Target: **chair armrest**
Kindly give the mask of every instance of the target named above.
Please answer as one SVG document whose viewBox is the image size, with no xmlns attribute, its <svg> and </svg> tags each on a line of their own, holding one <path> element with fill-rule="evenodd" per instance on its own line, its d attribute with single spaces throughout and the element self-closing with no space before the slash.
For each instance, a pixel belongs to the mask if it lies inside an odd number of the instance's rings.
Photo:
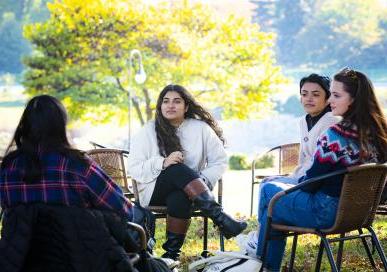
<svg viewBox="0 0 387 272">
<path fill-rule="evenodd" d="M 90 144 L 95 147 L 102 148 L 106 148 L 106 146 L 101 145 L 93 141 L 89 141 Z"/>
<path fill-rule="evenodd" d="M 263 179 L 267 177 L 276 176 L 282 177 L 289 176 L 289 174 L 275 174 L 271 175 L 256 175 L 255 178 L 258 179 Z"/>
<path fill-rule="evenodd" d="M 105 148 L 118 150 L 124 154 L 126 155 L 129 154 L 129 151 L 124 149 L 113 148 L 109 148 L 103 145 L 101 145 L 93 141 L 89 141 L 89 143 L 95 147 L 101 148 Z"/>
<path fill-rule="evenodd" d="M 117 149 L 119 150 L 125 155 L 129 155 L 130 154 L 128 150 L 122 149 Z"/>
<path fill-rule="evenodd" d="M 272 148 L 258 154 L 254 156 L 254 159 L 252 160 L 251 167 L 252 179 L 252 183 L 254 183 L 256 177 L 267 177 L 263 175 L 255 175 L 255 164 L 257 160 L 261 158 L 268 153 L 280 148 L 282 146 L 276 146 Z"/>
<path fill-rule="evenodd" d="M 107 148 L 110 149 L 116 150 L 120 152 L 124 155 L 129 155 L 129 151 L 125 149 L 113 148 Z"/>
<path fill-rule="evenodd" d="M 222 205 L 223 199 L 223 181 L 221 177 L 218 181 L 218 202 L 221 206 Z"/>
<path fill-rule="evenodd" d="M 146 234 L 142 226 L 138 224 L 131 222 L 127 222 L 127 224 L 129 228 L 134 230 L 138 232 L 141 242 L 141 249 L 142 249 L 146 250 L 147 246 L 147 243 Z"/>
<path fill-rule="evenodd" d="M 348 173 L 349 169 L 342 169 L 330 173 L 311 178 L 304 181 L 295 186 L 292 187 L 286 190 L 279 192 L 273 196 L 273 197 L 270 201 L 268 208 L 268 214 L 267 212 L 268 217 L 272 217 L 273 208 L 275 203 L 283 196 L 291 193 L 302 188 L 311 184 L 315 184 L 320 182 L 328 178 L 333 176 L 340 175 Z"/>
</svg>

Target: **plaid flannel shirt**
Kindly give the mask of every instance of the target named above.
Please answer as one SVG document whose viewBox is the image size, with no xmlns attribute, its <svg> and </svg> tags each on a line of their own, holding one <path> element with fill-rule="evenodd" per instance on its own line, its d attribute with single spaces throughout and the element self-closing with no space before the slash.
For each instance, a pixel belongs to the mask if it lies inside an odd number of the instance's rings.
<svg viewBox="0 0 387 272">
<path fill-rule="evenodd" d="M 4 165 L 0 173 L 0 202 L 3 209 L 15 206 L 19 204 L 38 202 L 88 208 L 95 208 L 113 210 L 124 216 L 129 220 L 133 219 L 132 205 L 130 201 L 125 198 L 121 189 L 96 163 L 89 159 L 86 164 L 66 157 L 58 153 L 41 153 L 40 158 L 42 169 L 42 177 L 40 181 L 36 183 L 30 184 L 25 183 L 25 170 L 26 158 L 21 155 Z"/>
</svg>

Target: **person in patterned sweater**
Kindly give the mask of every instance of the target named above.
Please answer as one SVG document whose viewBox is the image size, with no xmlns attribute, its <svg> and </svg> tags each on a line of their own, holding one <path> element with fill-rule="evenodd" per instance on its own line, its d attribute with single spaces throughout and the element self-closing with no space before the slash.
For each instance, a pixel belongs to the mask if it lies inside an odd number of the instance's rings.
<svg viewBox="0 0 387 272">
<path fill-rule="evenodd" d="M 372 83 L 366 75 L 356 70 L 345 68 L 336 74 L 331 85 L 331 94 L 329 101 L 334 116 L 340 116 L 344 119 L 337 124 L 332 126 L 319 137 L 312 165 L 298 181 L 300 183 L 308 179 L 359 164 L 373 162 L 385 163 L 387 159 L 387 126 L 386 121 L 375 95 Z M 272 221 L 276 223 L 284 223 L 301 227 L 314 228 L 329 228 L 334 224 L 342 183 L 343 176 L 334 176 L 317 185 L 308 186 L 282 197 L 274 207 Z M 269 202 L 276 193 L 287 189 L 294 185 L 271 181 L 264 184 L 261 189 L 258 216 L 259 230 L 257 252 L 258 259 L 262 256 L 264 236 L 267 221 L 267 210 Z M 287 239 L 269 241 L 268 245 L 266 269 L 270 271 L 279 271 Z"/>
</svg>

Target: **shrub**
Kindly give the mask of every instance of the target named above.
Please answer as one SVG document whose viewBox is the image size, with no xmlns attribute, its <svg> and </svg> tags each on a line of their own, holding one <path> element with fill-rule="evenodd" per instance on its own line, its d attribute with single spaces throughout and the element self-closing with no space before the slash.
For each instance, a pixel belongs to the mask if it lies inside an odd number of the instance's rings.
<svg viewBox="0 0 387 272">
<path fill-rule="evenodd" d="M 239 154 L 235 154 L 229 157 L 229 168 L 232 170 L 244 170 L 249 169 L 249 165 L 247 162 L 247 158 L 245 155 Z"/>
<path fill-rule="evenodd" d="M 255 161 L 255 168 L 270 168 L 274 167 L 274 156 L 272 155 L 267 154 L 265 155 L 264 155 Z"/>
</svg>

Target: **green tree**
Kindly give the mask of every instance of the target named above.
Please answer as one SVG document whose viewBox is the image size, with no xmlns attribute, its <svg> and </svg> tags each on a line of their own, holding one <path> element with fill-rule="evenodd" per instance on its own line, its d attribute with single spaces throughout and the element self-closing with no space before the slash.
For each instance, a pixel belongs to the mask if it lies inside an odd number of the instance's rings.
<svg viewBox="0 0 387 272">
<path fill-rule="evenodd" d="M 2 0 L 0 3 L 0 40 L 2 41 L 0 44 L 0 73 L 6 73 L 19 74 L 23 71 L 22 56 L 30 53 L 30 46 L 27 40 L 23 37 L 22 32 L 23 24 L 27 22 L 34 22 L 43 20 L 48 18 L 48 11 L 46 7 L 47 0 Z"/>
<path fill-rule="evenodd" d="M 303 63 L 312 63 L 314 62 L 323 63 L 328 67 L 334 67 L 336 68 L 349 65 L 364 68 L 371 66 L 375 67 L 385 67 L 387 63 L 383 57 L 379 57 L 377 61 L 373 56 L 378 55 L 378 51 L 383 42 L 387 40 L 385 33 L 380 24 L 383 18 L 382 14 L 386 12 L 386 8 L 383 8 L 378 0 L 366 1 L 362 1 L 350 0 L 345 2 L 337 0 L 326 0 L 310 6 L 314 16 L 308 16 L 306 20 L 304 29 L 298 33 L 295 37 L 299 42 L 293 52 L 295 56 L 303 56 Z"/>
<path fill-rule="evenodd" d="M 304 26 L 304 17 L 307 12 L 308 1 L 296 0 L 249 0 L 256 6 L 254 15 L 253 16 L 253 21 L 258 23 L 264 27 L 263 29 L 267 31 L 272 31 L 276 33 L 276 44 L 279 62 L 286 64 L 293 63 L 294 59 L 294 55 L 291 53 L 297 44 L 296 35 L 301 31 Z"/>
<path fill-rule="evenodd" d="M 43 92 L 53 94 L 64 101 L 73 117 L 105 121 L 119 114 L 123 117 L 126 110 L 127 88 L 133 92 L 132 101 L 137 114 L 142 123 L 152 118 L 156 98 L 163 86 L 172 82 L 187 86 L 201 102 L 205 102 L 207 107 L 222 106 L 224 117 L 246 118 L 248 116 L 255 116 L 271 107 L 268 98 L 272 92 L 276 91 L 276 84 L 284 81 L 280 68 L 276 66 L 272 49 L 274 36 L 259 31 L 257 26 L 246 21 L 232 16 L 225 19 L 217 18 L 207 6 L 198 4 L 192 5 L 186 0 L 167 7 L 161 4 L 157 6 L 145 5 L 141 1 L 63 0 L 48 5 L 52 16 L 44 23 L 30 24 L 25 29 L 25 35 L 35 47 L 35 54 L 26 59 L 27 71 L 24 83 L 30 96 Z M 148 79 L 142 87 L 134 86 L 128 78 L 128 61 L 130 49 L 141 48 Z"/>
<path fill-rule="evenodd" d="M 19 73 L 23 70 L 23 66 L 20 60 L 20 56 L 29 52 L 29 46 L 27 41 L 23 39 L 22 30 L 22 24 L 17 21 L 13 13 L 4 13 L 3 18 L 0 24 L 0 39 L 3 43 L 0 43 L 0 73 Z"/>
<path fill-rule="evenodd" d="M 269 29 L 277 34 L 277 49 L 279 62 L 289 67 L 300 66 L 315 67 L 319 64 L 318 69 L 327 69 L 332 68 L 337 69 L 341 66 L 354 66 L 362 69 L 371 67 L 384 69 L 387 65 L 386 57 L 387 31 L 385 23 L 387 16 L 387 7 L 382 1 L 376 0 L 365 1 L 351 0 L 346 1 L 336 0 L 280 0 L 251 0 L 256 6 L 255 22 L 269 17 L 268 23 Z"/>
<path fill-rule="evenodd" d="M 255 5 L 254 10 L 253 8 L 252 22 L 256 23 L 265 31 L 273 31 L 275 30 L 274 23 L 276 22 L 275 18 L 276 8 L 276 0 L 250 0 L 251 3 Z"/>
<path fill-rule="evenodd" d="M 299 117 L 305 114 L 305 112 L 300 102 L 300 99 L 299 95 L 291 95 L 284 103 L 278 102 L 278 103 L 275 109 L 280 113 L 289 114 L 294 116 Z"/>
<path fill-rule="evenodd" d="M 2 0 L 0 3 L 0 14 L 2 15 L 5 13 L 13 13 L 17 21 L 22 21 L 24 15 L 28 9 L 28 7 L 30 4 L 31 0 Z"/>
</svg>

